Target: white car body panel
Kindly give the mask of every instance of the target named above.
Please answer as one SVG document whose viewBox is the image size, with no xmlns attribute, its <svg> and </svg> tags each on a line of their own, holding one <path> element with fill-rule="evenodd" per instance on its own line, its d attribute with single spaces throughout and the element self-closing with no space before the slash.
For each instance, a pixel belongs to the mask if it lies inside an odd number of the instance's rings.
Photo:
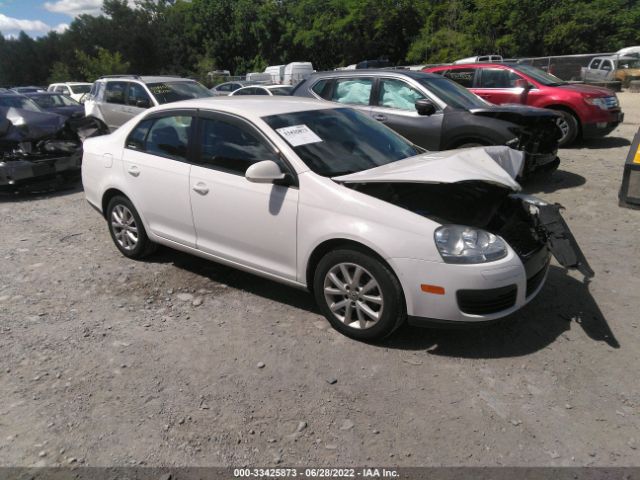
<svg viewBox="0 0 640 480">
<path fill-rule="evenodd" d="M 103 197 L 108 190 L 117 189 L 130 198 L 138 211 L 151 240 L 187 252 L 298 287 L 307 287 L 308 262 L 315 249 L 325 241 L 348 240 L 366 246 L 385 259 L 400 281 L 405 297 L 408 315 L 455 321 L 481 321 L 501 317 L 521 307 L 535 295 L 524 298 L 526 276 L 522 262 L 509 246 L 506 258 L 493 262 L 471 265 L 449 264 L 443 261 L 434 243 L 434 232 L 441 224 L 423 216 L 353 189 L 342 183 L 387 181 L 452 183 L 469 180 L 480 180 L 504 186 L 514 191 L 521 189 L 513 178 L 522 159 L 507 147 L 482 147 L 451 152 L 429 153 L 365 171 L 332 179 L 314 174 L 285 141 L 261 119 L 264 115 L 336 108 L 315 100 L 266 97 L 214 97 L 173 103 L 149 109 L 143 115 L 168 110 L 198 109 L 222 112 L 244 118 L 262 132 L 287 160 L 298 178 L 298 187 L 283 187 L 249 182 L 245 177 L 149 155 L 124 148 L 125 138 L 143 116 L 135 117 L 110 135 L 88 139 L 84 145 L 82 175 L 87 201 L 103 212 Z M 495 288 L 510 284 L 518 285 L 518 298 L 513 308 L 491 315 L 475 316 L 461 313 L 454 292 L 460 288 Z M 429 295 L 419 290 L 422 283 L 442 285 L 447 293 L 443 295 Z M 204 195 L 193 190 L 203 184 L 208 191 Z M 134 177 L 128 172 L 136 166 L 140 174 Z M 501 160 L 508 170 L 498 164 Z"/>
</svg>

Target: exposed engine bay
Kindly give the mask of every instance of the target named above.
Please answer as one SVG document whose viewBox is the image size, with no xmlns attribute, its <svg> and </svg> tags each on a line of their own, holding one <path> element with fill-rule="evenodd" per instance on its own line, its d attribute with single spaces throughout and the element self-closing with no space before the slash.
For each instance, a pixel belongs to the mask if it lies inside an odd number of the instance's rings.
<svg viewBox="0 0 640 480">
<path fill-rule="evenodd" d="M 350 188 L 393 204 L 443 224 L 457 224 L 481 228 L 502 237 L 514 250 L 522 260 L 526 268 L 539 271 L 542 265 L 528 267 L 529 260 L 546 262 L 546 256 L 542 250 L 548 249 L 563 267 L 577 269 L 588 278 L 593 277 L 594 273 L 579 247 L 568 226 L 560 214 L 561 206 L 557 204 L 549 204 L 530 196 L 515 193 L 510 189 L 503 186 L 482 181 L 466 181 L 449 184 L 443 183 L 357 183 L 345 184 Z"/>
<path fill-rule="evenodd" d="M 71 180 L 79 178 L 82 155 L 82 141 L 97 132 L 97 127 L 92 120 L 81 118 L 67 118 L 57 114 L 33 111 L 9 107 L 0 107 L 0 190 L 13 190 L 30 185 Z"/>
</svg>

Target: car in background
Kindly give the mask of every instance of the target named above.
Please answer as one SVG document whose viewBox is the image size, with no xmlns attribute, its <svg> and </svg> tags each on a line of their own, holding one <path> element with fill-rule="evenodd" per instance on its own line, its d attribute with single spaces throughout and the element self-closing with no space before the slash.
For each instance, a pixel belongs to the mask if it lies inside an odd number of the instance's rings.
<svg viewBox="0 0 640 480">
<path fill-rule="evenodd" d="M 393 129 L 415 144 L 429 150 L 442 150 L 481 145 L 506 145 L 525 152 L 524 175 L 539 169 L 552 170 L 558 167 L 557 149 L 559 132 L 556 124 L 557 114 L 547 110 L 521 106 L 494 106 L 452 81 L 438 75 L 406 70 L 354 70 L 315 73 L 294 88 L 292 95 L 315 98 L 353 107 Z"/>
<path fill-rule="evenodd" d="M 232 81 L 228 82 L 222 83 L 210 89 L 210 90 L 214 96 L 225 96 L 229 95 L 234 91 L 245 86 L 254 84 L 253 82 L 239 81 Z"/>
<path fill-rule="evenodd" d="M 640 58 L 636 57 L 614 56 L 607 56 L 603 57 L 596 57 L 592 59 L 588 66 L 581 69 L 581 77 L 584 82 L 601 82 L 620 81 L 623 87 L 628 88 L 631 80 L 640 79 Z"/>
<path fill-rule="evenodd" d="M 11 91 L 6 92 L 0 92 L 0 107 L 13 108 L 34 112 L 45 113 L 45 110 L 40 107 L 36 102 L 24 95 Z"/>
<path fill-rule="evenodd" d="M 210 97 L 214 95 L 208 89 L 196 81 L 187 78 L 159 76 L 114 75 L 99 78 L 93 85 L 85 101 L 85 113 L 88 118 L 93 119 L 100 123 L 101 127 L 112 131 L 150 107 L 188 99 Z"/>
<path fill-rule="evenodd" d="M 255 85 L 241 88 L 231 93 L 231 96 L 254 95 L 267 95 L 272 96 L 276 95 L 281 96 L 286 96 L 291 94 L 293 87 L 289 85 Z"/>
<path fill-rule="evenodd" d="M 19 94 L 38 92 L 44 92 L 45 90 L 44 88 L 36 86 L 24 86 L 20 87 L 14 87 L 10 89 L 12 91 Z"/>
<path fill-rule="evenodd" d="M 91 90 L 92 83 L 84 82 L 65 82 L 63 83 L 54 83 L 49 85 L 47 89 L 48 92 L 53 92 L 66 95 L 78 102 L 83 103 L 85 97 Z"/>
<path fill-rule="evenodd" d="M 609 134 L 622 122 L 624 117 L 616 94 L 609 89 L 588 85 L 570 84 L 533 66 L 522 64 L 492 63 L 476 63 L 478 64 L 450 65 L 426 68 L 424 71 L 441 75 L 458 83 L 489 102 L 499 105 L 504 104 L 520 104 L 551 109 L 559 113 L 558 126 L 562 133 L 559 144 L 564 147 L 577 139 L 603 136 Z"/>
<path fill-rule="evenodd" d="M 70 97 L 62 94 L 50 92 L 36 92 L 34 93 L 28 93 L 24 95 L 32 100 L 42 109 L 49 112 L 58 114 L 70 118 L 75 118 L 84 117 L 85 113 L 84 106 Z"/>
<path fill-rule="evenodd" d="M 453 62 L 453 64 L 462 64 L 475 63 L 498 62 L 502 62 L 504 58 L 500 55 L 482 55 L 480 56 L 476 56 L 459 59 Z"/>
<path fill-rule="evenodd" d="M 477 324 L 512 314 L 534 298 L 544 285 L 552 253 L 565 267 L 576 267 L 587 276 L 594 275 L 561 216 L 559 206 L 517 193 L 521 188 L 498 162 L 511 150 L 506 147 L 488 147 L 429 154 L 372 118 L 353 109 L 309 99 L 256 97 L 243 99 L 199 99 L 156 107 L 112 134 L 85 140 L 81 176 L 87 200 L 104 218 L 115 246 L 126 258 L 139 259 L 151 254 L 158 243 L 312 292 L 321 311 L 335 329 L 355 339 L 376 340 L 389 335 L 407 320 L 414 324 Z"/>
</svg>

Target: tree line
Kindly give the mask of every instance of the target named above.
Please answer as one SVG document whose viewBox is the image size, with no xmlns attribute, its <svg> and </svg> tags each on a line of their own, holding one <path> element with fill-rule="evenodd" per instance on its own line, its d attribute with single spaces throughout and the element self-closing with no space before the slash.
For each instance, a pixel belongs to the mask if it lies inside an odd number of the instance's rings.
<svg viewBox="0 0 640 480">
<path fill-rule="evenodd" d="M 0 37 L 0 85 L 43 85 L 53 81 L 92 80 L 103 74 L 125 73 L 148 74 L 173 74 L 206 80 L 206 72 L 223 68 L 237 75 L 295 61 L 311 61 L 316 69 L 329 69 L 366 60 L 384 58 L 395 64 L 446 62 L 477 54 L 496 53 L 506 57 L 555 55 L 614 51 L 622 47 L 640 44 L 640 2 L 636 0 L 137 0 L 132 8 L 126 0 L 104 0 L 101 16 L 79 15 L 63 33 L 52 32 L 35 39 L 22 32 L 15 38 Z"/>
</svg>

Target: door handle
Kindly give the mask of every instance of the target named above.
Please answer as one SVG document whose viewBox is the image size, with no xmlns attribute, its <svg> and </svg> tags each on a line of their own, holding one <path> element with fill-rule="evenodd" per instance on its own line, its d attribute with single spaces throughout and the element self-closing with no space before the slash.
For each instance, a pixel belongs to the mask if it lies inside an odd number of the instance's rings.
<svg viewBox="0 0 640 480">
<path fill-rule="evenodd" d="M 194 186 L 193 185 L 192 190 L 202 195 L 204 195 L 208 194 L 209 190 L 209 189 L 204 183 L 200 182 Z"/>
<path fill-rule="evenodd" d="M 130 166 L 127 170 L 128 173 L 134 177 L 138 177 L 140 173 L 140 170 L 135 166 Z"/>
<path fill-rule="evenodd" d="M 385 115 L 381 114 L 374 114 L 373 117 L 375 120 L 382 121 L 386 121 L 387 119 L 387 117 Z"/>
</svg>

